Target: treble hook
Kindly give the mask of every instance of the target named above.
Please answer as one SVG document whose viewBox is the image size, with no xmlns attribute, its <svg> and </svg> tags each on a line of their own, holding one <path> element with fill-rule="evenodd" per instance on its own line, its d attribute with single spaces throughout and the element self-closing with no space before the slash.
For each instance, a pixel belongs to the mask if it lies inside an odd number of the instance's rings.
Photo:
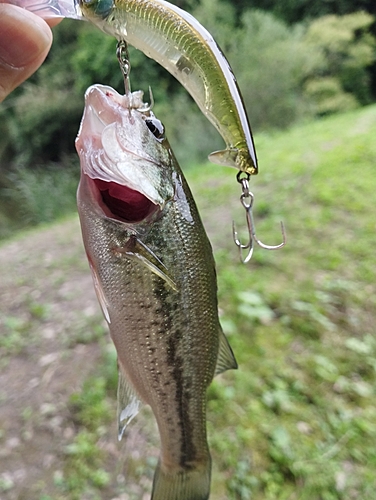
<svg viewBox="0 0 376 500">
<path fill-rule="evenodd" d="M 143 106 L 143 107 L 136 109 L 140 112 L 144 114 L 150 114 L 150 111 L 153 109 L 154 105 L 154 99 L 151 87 L 149 85 L 149 94 L 150 104 L 146 103 Z"/>
<path fill-rule="evenodd" d="M 129 59 L 128 44 L 124 39 L 120 39 L 117 44 L 116 53 L 123 76 L 124 80 L 125 91 L 125 95 L 129 95 L 131 92 L 130 80 L 129 76 L 131 69 L 131 65 Z"/>
<path fill-rule="evenodd" d="M 238 247 L 241 260 L 244 263 L 249 262 L 253 254 L 254 246 L 254 241 L 262 248 L 268 250 L 276 250 L 282 248 L 286 243 L 286 237 L 283 222 L 281 222 L 281 228 L 283 240 L 281 244 L 273 246 L 264 244 L 257 238 L 256 233 L 252 210 L 254 199 L 254 195 L 249 189 L 249 184 L 250 174 L 247 173 L 245 178 L 240 175 L 245 173 L 241 171 L 237 173 L 237 181 L 242 184 L 242 193 L 240 197 L 240 201 L 246 212 L 246 218 L 249 236 L 249 240 L 247 244 L 242 244 L 238 237 L 234 221 L 233 224 L 233 238 L 235 243 Z M 249 249 L 247 256 L 243 260 L 242 251 L 245 249 Z"/>
</svg>

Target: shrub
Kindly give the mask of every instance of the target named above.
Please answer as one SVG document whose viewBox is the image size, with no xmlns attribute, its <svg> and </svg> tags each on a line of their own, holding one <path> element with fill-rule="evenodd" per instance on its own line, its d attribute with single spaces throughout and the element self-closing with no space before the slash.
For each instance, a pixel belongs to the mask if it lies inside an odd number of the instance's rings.
<svg viewBox="0 0 376 500">
<path fill-rule="evenodd" d="M 317 65 L 310 76 L 306 89 L 310 98 L 314 100 L 321 112 L 326 112 L 346 110 L 353 107 L 354 103 L 365 104 L 371 101 L 370 77 L 366 69 L 376 60 L 375 41 L 369 30 L 375 19 L 370 15 L 362 11 L 342 16 L 330 15 L 314 20 L 308 27 L 305 37 L 305 43 L 313 49 L 317 50 L 320 54 Z M 328 84 L 331 88 L 331 95 L 338 103 L 333 107 L 333 100 L 326 108 L 322 106 L 322 99 L 321 92 L 313 91 L 310 80 L 314 81 L 313 88 L 316 89 L 321 78 L 323 88 L 328 89 Z M 351 100 L 348 94 L 353 95 Z"/>
</svg>

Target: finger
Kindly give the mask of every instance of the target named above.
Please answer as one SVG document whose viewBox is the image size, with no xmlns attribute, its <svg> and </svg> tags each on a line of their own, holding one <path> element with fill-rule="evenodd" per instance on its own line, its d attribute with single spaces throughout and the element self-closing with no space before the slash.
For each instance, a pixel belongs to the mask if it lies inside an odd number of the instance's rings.
<svg viewBox="0 0 376 500">
<path fill-rule="evenodd" d="M 43 62 L 50 48 L 52 41 L 52 33 L 45 21 L 32 13 L 13 5 L 5 4 L 0 4 L 0 102 L 16 87 L 30 76 Z"/>
</svg>

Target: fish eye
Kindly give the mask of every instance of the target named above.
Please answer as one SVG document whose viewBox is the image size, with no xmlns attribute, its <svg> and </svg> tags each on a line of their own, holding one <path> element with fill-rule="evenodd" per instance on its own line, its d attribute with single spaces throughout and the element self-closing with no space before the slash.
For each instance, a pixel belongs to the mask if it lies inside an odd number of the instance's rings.
<svg viewBox="0 0 376 500">
<path fill-rule="evenodd" d="M 146 120 L 145 118 L 145 123 L 154 136 L 154 137 L 160 141 L 164 139 L 164 127 L 161 121 L 156 118 L 147 118 Z"/>
</svg>

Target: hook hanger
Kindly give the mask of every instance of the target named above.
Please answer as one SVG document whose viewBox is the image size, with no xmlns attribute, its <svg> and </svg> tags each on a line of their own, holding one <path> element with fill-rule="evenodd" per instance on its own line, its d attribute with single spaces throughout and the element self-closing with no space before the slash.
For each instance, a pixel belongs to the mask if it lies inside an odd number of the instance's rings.
<svg viewBox="0 0 376 500">
<path fill-rule="evenodd" d="M 125 95 L 129 95 L 131 92 L 131 88 L 129 75 L 131 70 L 131 65 L 129 59 L 128 44 L 124 39 L 120 39 L 117 44 L 116 53 L 123 76 L 124 80 L 125 91 Z"/>
<path fill-rule="evenodd" d="M 128 46 L 127 42 L 123 39 L 118 41 L 116 51 L 116 56 L 117 56 L 121 71 L 123 75 L 125 91 L 125 95 L 128 96 L 131 94 L 131 90 L 130 77 L 131 66 L 129 58 Z M 140 108 L 137 108 L 137 110 L 143 113 L 150 113 L 154 105 L 154 99 L 151 87 L 149 85 L 149 92 L 150 104 L 146 103 Z"/>
<path fill-rule="evenodd" d="M 237 175 L 237 180 L 242 186 L 242 193 L 240 197 L 240 201 L 246 212 L 246 219 L 249 237 L 247 244 L 242 244 L 238 237 L 238 234 L 235 227 L 235 223 L 233 221 L 233 238 L 235 243 L 238 247 L 241 260 L 244 263 L 249 262 L 253 254 L 254 246 L 254 241 L 262 248 L 268 250 L 276 250 L 282 248 L 286 243 L 286 237 L 283 222 L 281 222 L 281 228 L 283 240 L 279 245 L 267 245 L 263 243 L 257 238 L 256 233 L 255 225 L 253 217 L 252 208 L 254 200 L 254 195 L 249 189 L 249 184 L 250 174 L 239 171 Z M 248 249 L 248 254 L 243 259 L 242 250 Z"/>
</svg>

